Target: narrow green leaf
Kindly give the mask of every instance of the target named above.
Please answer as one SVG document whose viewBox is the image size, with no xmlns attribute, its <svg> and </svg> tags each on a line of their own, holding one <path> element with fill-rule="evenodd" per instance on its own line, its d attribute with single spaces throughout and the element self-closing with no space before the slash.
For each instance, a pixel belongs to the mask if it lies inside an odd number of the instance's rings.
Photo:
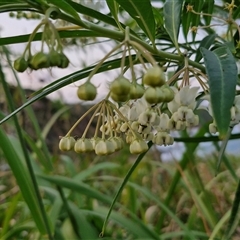
<svg viewBox="0 0 240 240">
<path fill-rule="evenodd" d="M 70 179 L 66 177 L 60 176 L 54 175 L 56 176 L 49 176 L 41 174 L 37 174 L 37 176 L 50 182 L 60 186 L 66 188 L 73 190 L 88 197 L 97 199 L 101 201 L 109 204 L 111 202 L 111 198 L 98 191 L 94 189 L 90 186 L 86 184 L 85 183 Z"/>
<path fill-rule="evenodd" d="M 238 75 L 237 74 L 237 68 L 235 60 L 228 47 L 224 46 L 216 49 L 212 52 L 204 48 L 201 49 L 206 67 L 206 70 L 209 80 L 210 96 L 213 115 L 215 121 L 221 138 L 225 137 L 228 131 L 230 123 L 230 109 L 233 104 L 235 96 L 235 92 Z"/>
<path fill-rule="evenodd" d="M 240 180 L 239 180 L 237 189 L 235 193 L 235 196 L 233 204 L 231 211 L 231 213 L 229 221 L 225 235 L 224 239 L 231 239 L 231 237 L 239 223 L 240 215 L 240 184 Z"/>
<path fill-rule="evenodd" d="M 203 5 L 203 0 L 199 0 L 197 1 L 193 0 L 193 7 L 196 12 L 200 13 L 202 9 Z M 193 14 L 192 19 L 192 24 L 190 25 L 198 27 L 200 22 L 200 15 L 198 14 Z M 196 32 L 192 31 L 193 38 L 194 40 L 196 36 Z"/>
<path fill-rule="evenodd" d="M 216 171 L 216 175 L 218 174 L 221 162 L 223 158 L 226 147 L 230 137 L 231 136 L 232 128 L 228 128 L 228 131 L 225 137 L 222 142 L 220 150 L 218 154 L 218 158 Z"/>
<path fill-rule="evenodd" d="M 132 18 L 136 21 L 139 26 L 145 33 L 154 44 L 155 38 L 155 22 L 151 4 L 150 0 L 141 0 L 141 2 L 140 2 L 133 0 L 114 0 L 117 1 L 122 8 L 129 13 Z"/>
<path fill-rule="evenodd" d="M 69 202 L 69 208 L 71 211 L 76 221 L 77 227 L 78 227 L 81 238 L 82 239 L 98 239 L 98 234 L 94 225 L 90 225 L 92 224 L 87 220 L 86 214 L 85 214 L 80 210 L 82 209 L 77 208 L 76 205 Z"/>
<path fill-rule="evenodd" d="M 50 3 L 56 6 L 65 12 L 77 19 L 81 19 L 80 18 L 76 10 L 69 4 L 64 0 L 47 0 L 48 2 L 49 3 Z"/>
<path fill-rule="evenodd" d="M 234 10 L 233 15 L 233 19 L 237 19 L 239 17 L 240 13 L 240 6 L 239 6 Z"/>
<path fill-rule="evenodd" d="M 143 158 L 147 152 L 151 147 L 153 143 L 150 140 L 148 143 L 148 150 L 145 152 L 139 155 L 132 166 L 131 167 L 124 178 L 123 181 L 120 186 L 112 201 L 111 205 L 109 209 L 102 228 L 102 234 L 104 235 L 105 230 L 107 223 L 112 211 L 115 204 L 118 198 L 122 192 L 122 191 L 127 183 L 132 174 Z"/>
<path fill-rule="evenodd" d="M 202 11 L 205 13 L 209 14 L 207 15 L 205 15 L 203 16 L 205 20 L 205 24 L 208 25 L 211 23 L 212 16 L 210 15 L 213 13 L 214 7 L 214 0 L 205 0 Z"/>
<path fill-rule="evenodd" d="M 19 157 L 13 146 L 8 138 L 1 128 L 0 129 L 0 137 L 1 141 L 0 148 L 1 148 L 10 167 L 17 181 L 19 187 L 21 191 L 22 195 L 28 206 L 32 214 L 32 216 L 40 232 L 44 234 L 46 231 L 45 224 L 42 217 L 37 200 L 29 174 L 21 159 Z"/>
<path fill-rule="evenodd" d="M 184 4 L 184 6 L 182 16 L 182 21 L 183 33 L 186 40 L 187 38 L 187 36 L 189 32 L 190 28 L 193 15 L 193 13 L 192 12 L 188 12 L 187 10 L 187 6 L 188 4 L 193 5 L 190 3 L 194 0 L 186 0 Z"/>
<path fill-rule="evenodd" d="M 179 50 L 178 39 L 178 37 L 180 22 L 181 13 L 183 0 L 166 0 L 165 4 L 164 5 L 164 10 L 165 26 L 166 30 L 168 33 L 172 41 L 177 49 Z"/>
<path fill-rule="evenodd" d="M 202 59 L 202 55 L 200 50 L 202 46 L 203 47 L 207 49 L 209 49 L 214 42 L 217 36 L 217 34 L 213 33 L 215 34 L 211 34 L 202 39 L 202 41 L 201 41 L 196 53 L 195 61 L 198 62 Z"/>
<path fill-rule="evenodd" d="M 118 167 L 119 169 L 120 165 L 119 164 L 110 162 L 104 162 L 91 166 L 87 169 L 78 173 L 78 174 L 73 177 L 74 180 L 78 181 L 82 181 L 86 179 L 88 177 L 101 170 L 114 169 Z"/>
<path fill-rule="evenodd" d="M 123 28 L 121 23 L 119 22 L 118 15 L 119 9 L 119 5 L 116 1 L 112 0 L 106 0 L 106 1 L 111 13 L 115 20 L 117 24 L 119 29 L 122 30 L 124 30 L 124 28 Z"/>
<path fill-rule="evenodd" d="M 72 30 L 68 31 L 59 31 L 60 38 L 68 38 L 93 37 L 106 37 L 106 35 L 88 30 Z M 5 45 L 20 43 L 28 42 L 30 35 L 31 34 L 27 34 L 25 35 L 20 35 L 12 37 L 10 37 L 0 38 L 0 46 Z M 34 37 L 32 41 L 40 41 L 42 38 L 42 32 L 38 32 Z"/>
</svg>

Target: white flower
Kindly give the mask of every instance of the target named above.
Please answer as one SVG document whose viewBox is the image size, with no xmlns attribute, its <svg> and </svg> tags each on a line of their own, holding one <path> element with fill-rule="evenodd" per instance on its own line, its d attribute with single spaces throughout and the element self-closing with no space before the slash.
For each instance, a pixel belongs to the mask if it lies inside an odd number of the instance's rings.
<svg viewBox="0 0 240 240">
<path fill-rule="evenodd" d="M 176 94 L 174 99 L 180 107 L 181 106 L 186 106 L 192 109 L 194 109 L 196 107 L 196 103 L 195 99 L 197 95 L 199 88 L 200 87 L 194 87 L 190 88 L 189 86 L 184 86 L 186 87 L 181 88 L 179 92 Z"/>
<path fill-rule="evenodd" d="M 169 117 L 166 113 L 162 113 L 160 117 L 160 123 L 158 127 L 157 128 L 158 131 L 167 132 L 169 129 Z"/>
</svg>

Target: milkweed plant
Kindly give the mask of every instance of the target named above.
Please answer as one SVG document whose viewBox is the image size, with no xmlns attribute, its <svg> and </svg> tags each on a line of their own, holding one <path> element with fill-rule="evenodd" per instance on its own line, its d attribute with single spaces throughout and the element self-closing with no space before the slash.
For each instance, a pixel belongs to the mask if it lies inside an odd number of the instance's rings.
<svg viewBox="0 0 240 240">
<path fill-rule="evenodd" d="M 212 120 L 208 125 L 208 133 L 217 137 L 223 142 L 220 152 L 224 152 L 227 141 L 232 137 L 232 130 L 240 121 L 240 97 L 238 88 L 239 80 L 238 64 L 240 56 L 240 36 L 239 17 L 240 7 L 238 1 L 225 2 L 223 6 L 215 5 L 214 1 L 171 0 L 161 1 L 155 7 L 155 1 L 145 0 L 140 1 L 126 0 L 107 0 L 105 8 L 109 10 L 109 15 L 101 14 L 101 8 L 94 9 L 80 1 L 65 0 L 61 1 L 49 0 L 17 0 L 9 2 L 0 3 L 0 12 L 10 12 L 11 17 L 22 17 L 33 19 L 38 19 L 39 23 L 28 37 L 24 52 L 14 60 L 13 65 L 16 72 L 28 72 L 54 68 L 67 68 L 71 62 L 71 58 L 64 49 L 63 38 L 99 38 L 103 37 L 114 41 L 114 47 L 101 58 L 96 65 L 80 70 L 53 82 L 39 91 L 22 106 L 3 118 L 0 123 L 4 123 L 24 108 L 53 92 L 82 79 L 87 79 L 77 87 L 75 95 L 82 101 L 93 101 L 92 106 L 78 119 L 64 136 L 59 136 L 59 150 L 64 151 L 73 151 L 77 154 L 89 153 L 93 152 L 97 155 L 102 156 L 109 155 L 122 150 L 127 143 L 131 154 L 143 156 L 152 145 L 163 146 L 167 147 L 174 144 L 177 133 L 187 132 L 200 127 L 200 112 L 207 111 Z M 106 96 L 97 103 L 98 87 L 91 81 L 96 74 L 109 71 L 115 69 L 120 69 L 118 76 L 108 84 Z M 81 135 L 76 131 L 77 127 L 86 117 L 90 119 Z M 56 20 L 64 21 L 66 25 L 64 29 L 59 30 Z M 40 49 L 37 50 L 31 46 L 33 41 L 40 41 Z M 18 43 L 4 37 L 0 42 L 2 46 L 8 39 L 9 43 Z M 131 20 L 124 22 L 123 17 L 126 12 Z M 89 138 L 89 131 L 94 125 L 94 130 Z M 220 165 L 222 154 L 220 154 L 218 162 Z M 119 191 L 113 203 L 114 204 L 121 191 Z M 128 175 L 122 189 L 131 175 Z M 234 206 L 239 206 L 237 199 Z M 180 44 L 180 38 L 185 40 Z M 221 13 L 217 12 L 221 7 Z M 234 211 L 232 215 L 234 220 Z"/>
</svg>

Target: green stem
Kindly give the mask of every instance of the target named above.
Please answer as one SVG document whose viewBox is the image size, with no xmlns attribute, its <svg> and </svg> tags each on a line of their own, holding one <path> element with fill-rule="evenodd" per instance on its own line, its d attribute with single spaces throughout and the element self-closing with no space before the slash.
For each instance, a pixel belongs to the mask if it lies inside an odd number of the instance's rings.
<svg viewBox="0 0 240 240">
<path fill-rule="evenodd" d="M 93 23 L 87 22 L 83 20 L 79 21 L 78 19 L 74 19 L 74 18 L 63 13 L 60 13 L 58 17 L 59 18 L 63 20 L 67 21 L 85 28 L 106 35 L 106 37 L 117 40 L 118 41 L 123 41 L 125 37 L 124 33 L 104 27 L 98 25 Z M 183 60 L 183 56 L 162 51 L 154 48 L 150 45 L 144 41 L 131 34 L 130 35 L 130 39 L 135 42 L 139 44 L 148 51 L 155 55 L 165 59 L 168 60 L 174 60 L 181 61 Z M 205 72 L 205 67 L 198 63 L 193 61 L 189 60 L 189 65 L 190 65 L 199 69 Z"/>
<path fill-rule="evenodd" d="M 82 138 L 85 138 L 88 130 L 94 118 L 99 110 L 99 108 L 102 106 L 98 104 L 98 106 L 96 110 L 94 112 L 87 125 L 82 136 Z"/>
<path fill-rule="evenodd" d="M 101 59 L 101 60 L 95 67 L 89 75 L 88 79 L 87 80 L 87 81 L 91 81 L 90 80 L 98 71 L 101 66 L 107 58 L 111 56 L 111 54 L 117 50 L 118 48 L 122 48 L 120 47 L 126 42 L 123 42 L 114 47 L 111 51 L 106 54 L 104 58 Z"/>
<path fill-rule="evenodd" d="M 83 118 L 96 108 L 98 105 L 97 103 L 96 105 L 92 106 L 88 111 L 81 116 L 71 128 L 66 135 L 66 137 L 69 137 L 74 129 L 75 129 L 77 125 L 81 122 Z M 101 104 L 101 103 L 102 102 L 98 103 Z"/>
</svg>

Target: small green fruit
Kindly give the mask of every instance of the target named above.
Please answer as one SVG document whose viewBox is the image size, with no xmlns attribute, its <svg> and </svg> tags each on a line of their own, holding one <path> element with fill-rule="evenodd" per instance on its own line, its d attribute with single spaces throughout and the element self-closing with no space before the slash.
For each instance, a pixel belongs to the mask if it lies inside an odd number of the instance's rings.
<svg viewBox="0 0 240 240">
<path fill-rule="evenodd" d="M 90 82 L 88 81 L 78 87 L 77 94 L 79 98 L 79 99 L 83 100 L 88 101 L 94 100 L 97 94 L 97 90 L 96 87 Z"/>
<path fill-rule="evenodd" d="M 165 83 L 165 79 L 164 74 L 161 68 L 157 66 L 155 66 L 153 67 L 148 69 L 146 73 L 144 74 L 143 79 L 143 83 L 150 86 L 154 87 L 161 86 Z"/>
<path fill-rule="evenodd" d="M 144 94 L 145 90 L 143 86 L 139 84 L 132 84 L 130 91 L 130 99 L 137 99 L 141 98 Z"/>
<path fill-rule="evenodd" d="M 25 59 L 24 57 L 20 57 L 14 61 L 14 69 L 19 72 L 23 72 L 27 69 L 28 65 L 28 63 Z"/>
<path fill-rule="evenodd" d="M 35 70 L 43 68 L 48 68 L 50 66 L 49 61 L 48 55 L 42 52 L 39 52 L 37 53 L 31 58 L 29 63 L 29 67 Z"/>
<path fill-rule="evenodd" d="M 110 88 L 111 93 L 115 94 L 116 95 L 128 95 L 130 92 L 131 86 L 131 82 L 130 84 L 129 80 L 124 77 L 119 77 L 117 78 L 111 83 Z"/>
</svg>

